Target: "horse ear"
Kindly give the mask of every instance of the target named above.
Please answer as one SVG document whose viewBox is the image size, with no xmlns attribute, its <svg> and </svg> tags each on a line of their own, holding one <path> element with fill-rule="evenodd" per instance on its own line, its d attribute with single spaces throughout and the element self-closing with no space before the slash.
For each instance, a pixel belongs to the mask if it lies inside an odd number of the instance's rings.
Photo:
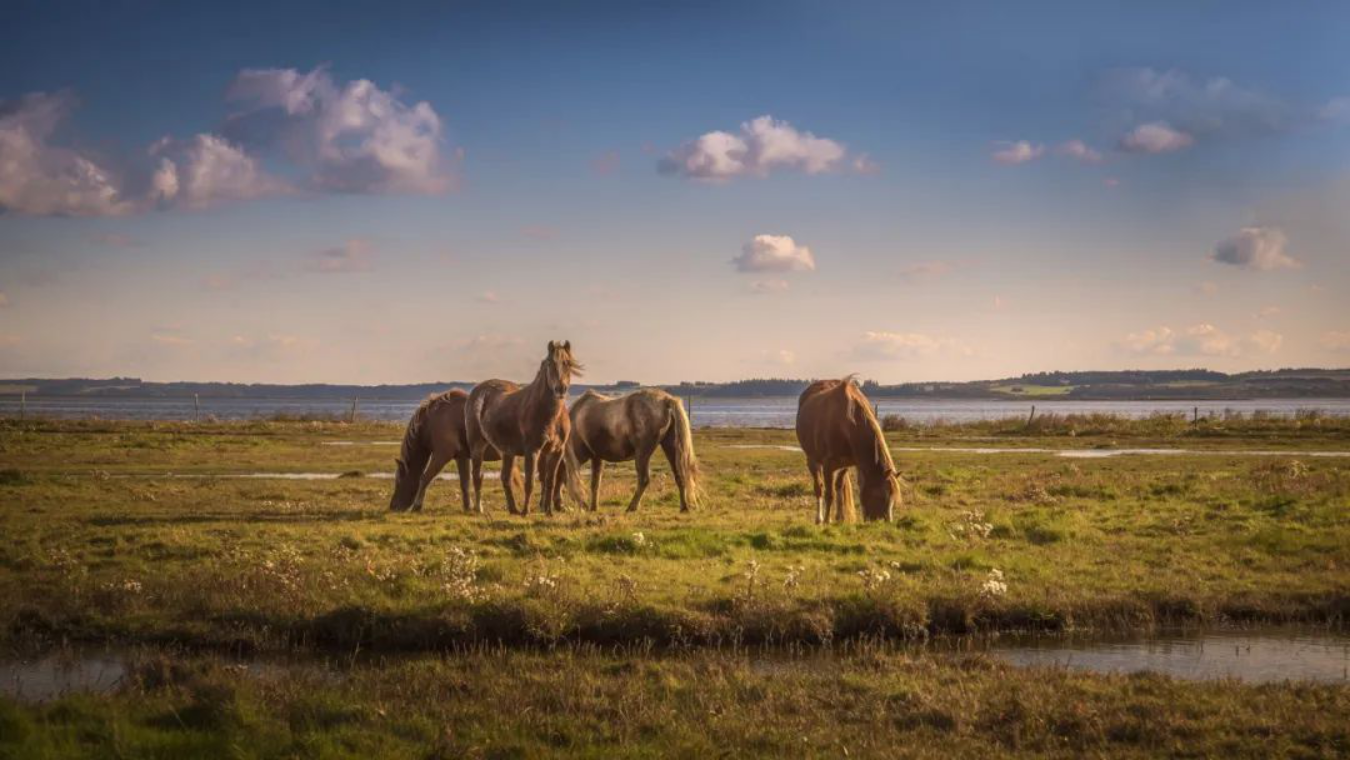
<svg viewBox="0 0 1350 760">
<path fill-rule="evenodd" d="M 570 344 L 570 340 L 566 340 L 568 341 L 564 341 L 562 348 L 570 353 L 571 348 Z"/>
<path fill-rule="evenodd" d="M 556 351 L 556 345 L 554 341 L 550 340 L 548 346 L 548 352 L 550 355 Z"/>
</svg>

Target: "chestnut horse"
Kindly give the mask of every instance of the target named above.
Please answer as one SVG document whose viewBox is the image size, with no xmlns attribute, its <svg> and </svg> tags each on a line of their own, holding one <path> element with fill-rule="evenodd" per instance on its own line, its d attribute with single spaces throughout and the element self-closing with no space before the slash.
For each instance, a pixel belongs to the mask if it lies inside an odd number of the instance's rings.
<svg viewBox="0 0 1350 760">
<path fill-rule="evenodd" d="M 469 472 L 470 458 L 465 416 L 468 394 L 464 390 L 455 389 L 428 397 L 414 412 L 407 426 L 400 453 L 396 460 L 394 488 L 389 507 L 391 511 L 421 511 L 427 488 L 449 461 L 454 460 L 457 466 L 463 505 L 466 511 L 470 510 Z M 483 458 L 493 462 L 501 458 L 495 449 L 487 448 Z"/>
<path fill-rule="evenodd" d="M 590 510 L 596 511 L 604 462 L 636 461 L 637 488 L 627 508 L 630 513 L 637 510 L 650 479 L 649 462 L 657 447 L 661 447 L 670 465 L 679 492 L 681 512 L 688 512 L 691 505 L 697 506 L 698 468 L 688 419 L 681 400 L 659 389 L 642 389 L 621 397 L 609 397 L 589 390 L 573 403 L 570 414 L 572 425 L 571 435 L 566 450 L 569 484 L 579 475 L 580 467 L 588 461 L 591 465 Z"/>
<path fill-rule="evenodd" d="M 857 467 L 864 520 L 892 520 L 895 504 L 901 499 L 897 473 L 879 424 L 868 400 L 851 376 L 841 380 L 823 380 L 812 383 L 800 395 L 796 426 L 797 437 L 807 459 L 817 501 L 816 523 L 828 523 L 830 507 L 836 506 L 835 521 L 842 522 L 853 510 L 852 488 L 848 476 L 848 467 Z"/>
<path fill-rule="evenodd" d="M 475 510 L 481 514 L 481 464 L 489 448 L 495 448 L 502 456 L 502 478 L 508 510 L 513 514 L 528 514 L 534 474 L 537 464 L 541 483 L 540 507 L 547 514 L 552 514 L 554 487 L 570 430 L 566 399 L 572 376 L 581 374 L 582 366 L 571 356 L 570 341 L 559 343 L 549 341 L 547 354 L 532 382 L 523 387 L 509 381 L 493 379 L 480 383 L 470 391 L 465 415 L 471 461 Z M 524 456 L 524 497 L 522 507 L 517 509 L 512 484 L 515 456 Z"/>
</svg>

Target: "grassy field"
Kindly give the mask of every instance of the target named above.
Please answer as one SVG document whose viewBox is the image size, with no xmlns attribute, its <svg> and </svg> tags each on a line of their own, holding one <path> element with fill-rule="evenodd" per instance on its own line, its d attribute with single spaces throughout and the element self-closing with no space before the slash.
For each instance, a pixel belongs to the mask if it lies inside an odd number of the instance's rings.
<svg viewBox="0 0 1350 760">
<path fill-rule="evenodd" d="M 944 634 L 1073 628 L 1144 629 L 1162 623 L 1343 622 L 1350 609 L 1350 460 L 1314 454 L 1350 450 L 1350 421 L 1333 419 L 1122 420 L 1047 416 L 1036 420 L 900 428 L 888 434 L 907 488 L 897 523 L 817 527 L 807 473 L 790 431 L 720 430 L 695 433 L 705 477 L 703 508 L 681 516 L 670 477 L 659 475 L 640 513 L 622 513 L 634 481 L 630 465 L 609 466 L 601 511 L 508 517 L 498 482 L 486 483 L 487 517 L 462 514 L 454 481 L 435 484 L 423 514 L 388 514 L 389 481 L 370 476 L 391 471 L 398 425 L 294 421 L 220 424 L 2 421 L 0 434 L 0 647 L 23 652 L 70 643 L 166 648 L 193 656 L 117 697 L 74 697 L 43 707 L 0 702 L 0 753 L 74 755 L 112 748 L 137 756 L 234 747 L 243 755 L 527 756 L 554 751 L 583 756 L 678 754 L 877 755 L 963 752 L 1152 754 L 1199 747 L 1195 754 L 1334 754 L 1350 752 L 1345 687 L 1250 686 L 1017 670 L 982 657 L 888 652 L 883 644 Z M 213 656 L 227 652 L 293 659 L 389 658 L 340 673 L 316 667 L 282 680 L 241 674 Z M 856 651 L 804 667 L 758 667 L 746 652 L 803 651 Z M 1033 449 L 1105 450 L 1118 447 L 1195 449 L 1205 453 L 1069 459 Z M 236 477 L 259 472 L 347 473 L 329 481 Z"/>
</svg>

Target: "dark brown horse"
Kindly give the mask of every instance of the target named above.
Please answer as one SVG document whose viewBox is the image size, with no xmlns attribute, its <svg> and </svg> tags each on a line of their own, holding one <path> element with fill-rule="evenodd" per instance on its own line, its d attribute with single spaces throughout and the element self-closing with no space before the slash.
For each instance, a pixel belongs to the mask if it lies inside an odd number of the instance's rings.
<svg viewBox="0 0 1350 760">
<path fill-rule="evenodd" d="M 636 511 L 650 480 L 649 462 L 658 446 L 663 450 L 670 465 L 679 492 L 681 512 L 686 512 L 697 503 L 698 471 L 689 424 L 682 402 L 670 394 L 658 389 L 642 389 L 621 397 L 608 397 L 589 390 L 573 403 L 570 414 L 573 429 L 566 449 L 569 484 L 579 475 L 580 467 L 588 461 L 591 465 L 590 510 L 596 510 L 604 462 L 636 461 L 637 488 L 628 506 L 628 512 Z"/>
<path fill-rule="evenodd" d="M 467 512 L 471 507 L 469 477 L 470 456 L 465 417 L 468 395 L 465 391 L 457 389 L 429 396 L 414 412 L 407 426 L 400 453 L 396 460 L 394 488 L 389 507 L 393 511 L 421 511 L 428 486 L 450 460 L 456 461 L 463 505 Z M 497 461 L 501 456 L 489 446 L 484 452 L 484 460 Z"/>
<path fill-rule="evenodd" d="M 466 412 L 466 424 L 471 460 L 475 509 L 481 514 L 481 464 L 488 448 L 495 448 L 502 456 L 502 478 L 508 510 L 513 514 L 528 514 L 534 474 L 537 465 L 541 483 L 540 508 L 547 514 L 553 514 L 554 483 L 558 475 L 570 429 L 566 399 L 572 376 L 580 374 L 582 367 L 572 356 L 569 341 L 558 343 L 549 341 L 547 354 L 532 382 L 523 387 L 509 381 L 493 379 L 479 384 L 470 392 Z M 525 483 L 522 507 L 517 510 L 512 485 L 515 456 L 524 456 Z"/>
<path fill-rule="evenodd" d="M 879 424 L 868 400 L 850 376 L 841 380 L 823 380 L 812 383 L 800 396 L 796 425 L 797 437 L 806 456 L 817 500 L 816 523 L 829 522 L 830 506 L 836 506 L 835 521 L 842 522 L 853 510 L 852 488 L 848 476 L 848 467 L 857 467 L 864 520 L 892 520 L 894 507 L 901 499 L 897 473 Z"/>
</svg>

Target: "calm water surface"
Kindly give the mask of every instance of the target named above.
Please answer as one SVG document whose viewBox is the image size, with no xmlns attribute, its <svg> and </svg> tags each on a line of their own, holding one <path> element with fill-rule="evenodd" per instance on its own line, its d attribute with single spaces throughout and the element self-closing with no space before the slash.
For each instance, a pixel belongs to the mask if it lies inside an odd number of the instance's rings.
<svg viewBox="0 0 1350 760">
<path fill-rule="evenodd" d="M 1243 401 L 1034 401 L 1038 414 L 1108 414 L 1137 418 L 1159 413 L 1192 415 L 1197 407 L 1201 415 L 1219 416 L 1233 412 L 1290 416 L 1307 409 L 1329 415 L 1350 416 L 1350 399 L 1264 399 Z M 100 417 L 109 419 L 190 420 L 197 414 L 192 398 L 168 399 L 27 398 L 27 414 L 66 418 Z M 754 427 L 791 428 L 795 422 L 796 397 L 745 399 L 692 399 L 691 422 L 697 427 Z M 881 400 L 877 403 L 881 415 L 896 414 L 918 424 L 939 421 L 962 422 L 1027 416 L 1033 401 L 953 400 Z M 200 415 L 229 420 L 264 418 L 280 414 L 346 417 L 351 411 L 352 399 L 279 400 L 257 399 L 201 399 Z M 397 421 L 407 420 L 419 402 L 364 400 L 358 401 L 358 414 L 378 420 Z M 0 417 L 20 414 L 20 398 L 0 396 Z"/>
</svg>

